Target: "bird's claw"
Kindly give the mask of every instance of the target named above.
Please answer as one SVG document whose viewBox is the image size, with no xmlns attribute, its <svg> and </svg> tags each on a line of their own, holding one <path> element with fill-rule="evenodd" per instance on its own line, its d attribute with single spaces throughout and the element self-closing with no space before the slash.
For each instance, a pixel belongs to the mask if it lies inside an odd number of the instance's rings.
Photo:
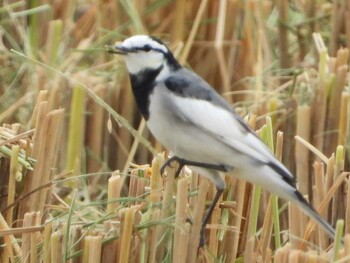
<svg viewBox="0 0 350 263">
<path fill-rule="evenodd" d="M 184 160 L 176 156 L 174 156 L 165 161 L 160 170 L 160 174 L 163 175 L 164 175 L 166 167 L 168 167 L 175 168 L 171 165 L 173 161 L 177 161 L 179 165 L 179 166 L 175 173 L 175 177 L 176 179 L 179 175 L 181 171 L 181 170 L 185 164 Z"/>
</svg>

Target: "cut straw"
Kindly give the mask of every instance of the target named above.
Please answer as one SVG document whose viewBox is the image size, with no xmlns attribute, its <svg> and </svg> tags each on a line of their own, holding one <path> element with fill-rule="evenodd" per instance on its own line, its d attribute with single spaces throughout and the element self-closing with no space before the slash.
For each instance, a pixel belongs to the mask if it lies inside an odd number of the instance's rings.
<svg viewBox="0 0 350 263">
<path fill-rule="evenodd" d="M 314 189 L 315 195 L 315 199 L 314 201 L 315 207 L 319 207 L 321 203 L 325 196 L 326 190 L 325 180 L 324 163 L 319 161 L 315 161 L 313 165 L 314 171 L 315 184 Z M 318 242 L 321 248 L 326 249 L 328 245 L 328 236 L 319 226 L 318 229 L 318 236 L 319 242 Z M 324 218 L 327 218 L 327 214 L 325 210 L 324 212 L 319 214 Z"/>
<path fill-rule="evenodd" d="M 18 169 L 19 164 L 18 163 L 18 159 L 20 147 L 18 145 L 14 145 L 13 144 L 11 153 L 10 170 L 8 188 L 7 205 L 8 205 L 12 204 L 15 200 L 16 186 L 16 180 Z M 6 220 L 9 225 L 12 225 L 13 221 L 13 207 L 10 208 L 10 209 L 6 211 Z"/>
<path fill-rule="evenodd" d="M 310 169 L 309 168 L 309 150 L 299 141 L 297 141 L 295 147 L 296 176 L 298 182 L 299 190 L 303 195 L 308 195 L 310 191 L 310 186 L 311 184 L 309 174 Z M 297 118 L 296 122 L 297 124 L 296 131 L 296 135 L 301 138 L 305 141 L 310 141 L 310 133 L 311 125 L 310 127 L 311 117 L 311 110 L 310 106 L 306 105 L 300 105 L 297 109 Z"/>
<path fill-rule="evenodd" d="M 175 175 L 177 167 L 167 167 L 166 171 L 167 173 L 165 187 L 163 195 L 161 212 L 160 219 L 164 220 L 170 217 L 172 213 L 172 201 L 175 188 Z M 158 262 L 163 258 L 166 247 L 167 241 L 171 238 L 169 233 L 166 237 L 164 236 L 167 229 L 167 225 L 160 225 L 156 227 L 156 240 L 159 245 L 156 252 L 156 258 Z M 163 154 L 161 157 L 156 159 L 160 161 L 163 160 L 158 167 L 164 163 L 164 159 Z"/>
<path fill-rule="evenodd" d="M 119 262 L 121 263 L 130 261 L 129 260 L 129 258 L 132 252 L 131 249 L 131 245 L 133 234 L 132 236 L 133 228 L 133 223 L 135 215 L 135 208 L 131 207 L 132 208 L 126 208 L 123 212 L 122 235 L 121 233 L 120 249 Z"/>
<path fill-rule="evenodd" d="M 56 231 L 52 233 L 50 242 L 51 244 L 51 262 L 63 263 L 62 258 L 63 260 L 62 247 L 62 235 L 61 231 Z"/>
<path fill-rule="evenodd" d="M 83 88 L 77 85 L 73 89 L 71 107 L 69 127 L 68 138 L 67 155 L 66 166 L 67 170 L 73 170 L 76 166 L 77 162 L 80 162 L 81 156 L 83 138 L 84 122 L 83 123 L 84 117 L 83 119 L 85 109 L 85 105 L 84 101 L 85 97 L 85 92 Z M 72 183 L 74 181 L 69 181 Z"/>
<path fill-rule="evenodd" d="M 119 172 L 113 172 L 111 177 L 108 180 L 108 202 L 106 211 L 109 215 L 109 213 L 113 213 L 115 211 L 119 204 L 117 201 L 114 201 L 120 197 L 121 190 L 123 182 L 122 178 L 121 177 L 118 173 Z"/>
<path fill-rule="evenodd" d="M 189 240 L 189 229 L 187 225 L 186 226 L 188 199 L 187 200 L 188 191 L 187 193 L 188 185 L 188 178 L 182 178 L 178 180 L 177 191 L 176 209 L 175 218 L 174 238 L 173 253 L 173 262 L 177 262 L 182 263 L 186 262 L 187 249 L 187 245 Z"/>
<path fill-rule="evenodd" d="M 190 241 L 192 241 L 188 243 L 187 256 L 186 262 L 191 263 L 195 263 L 196 261 L 200 235 L 201 225 L 203 217 L 205 207 L 205 203 L 209 186 L 208 180 L 204 178 L 200 180 L 199 189 L 199 194 L 198 194 L 196 206 L 194 212 L 194 219 L 192 229 L 190 233 Z"/>
<path fill-rule="evenodd" d="M 333 197 L 332 204 L 332 217 L 331 221 L 334 225 L 335 224 L 339 218 L 344 218 L 345 214 L 345 208 L 344 191 L 342 186 L 339 190 L 339 191 L 335 192 Z M 339 145 L 336 150 L 334 168 L 333 178 L 333 182 L 335 182 L 343 170 L 344 172 L 344 147 L 341 145 Z"/>
</svg>

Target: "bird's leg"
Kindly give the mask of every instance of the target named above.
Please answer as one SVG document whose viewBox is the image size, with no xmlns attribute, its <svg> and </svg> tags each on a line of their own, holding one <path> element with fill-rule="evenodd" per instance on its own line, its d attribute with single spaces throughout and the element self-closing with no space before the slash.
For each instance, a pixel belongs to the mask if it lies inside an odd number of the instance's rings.
<svg viewBox="0 0 350 263">
<path fill-rule="evenodd" d="M 206 241 L 205 236 L 205 228 L 208 223 L 212 213 L 218 201 L 224 190 L 224 188 L 218 188 L 217 186 L 217 191 L 213 200 L 209 207 L 209 208 L 204 217 L 201 225 L 200 234 L 200 240 L 199 247 L 203 247 Z"/>
<path fill-rule="evenodd" d="M 221 172 L 226 172 L 232 169 L 232 167 L 223 165 L 217 165 L 205 163 L 198 162 L 186 160 L 178 157 L 176 156 L 172 156 L 174 157 L 169 158 L 162 166 L 159 173 L 164 174 L 165 169 L 167 166 L 171 166 L 171 164 L 173 161 L 177 161 L 179 165 L 178 169 L 176 170 L 175 177 L 176 178 L 178 177 L 182 168 L 186 165 L 187 165 L 204 168 L 214 170 L 223 171 Z"/>
<path fill-rule="evenodd" d="M 232 166 L 224 165 L 217 165 L 205 163 L 190 161 L 180 158 L 176 156 L 173 156 L 166 161 L 163 165 L 160 170 L 161 174 L 163 174 L 167 166 L 170 166 L 173 161 L 177 161 L 179 163 L 179 167 L 175 173 L 175 177 L 177 177 L 184 165 L 188 165 L 198 167 L 205 168 L 211 170 L 211 174 L 210 178 L 215 182 L 216 188 L 216 193 L 213 200 L 208 209 L 204 217 L 201 225 L 200 234 L 200 238 L 199 247 L 204 246 L 206 240 L 205 237 L 205 228 L 219 199 L 223 192 L 225 187 L 225 183 L 223 179 L 219 175 L 216 171 L 228 172 L 234 168 Z"/>
</svg>

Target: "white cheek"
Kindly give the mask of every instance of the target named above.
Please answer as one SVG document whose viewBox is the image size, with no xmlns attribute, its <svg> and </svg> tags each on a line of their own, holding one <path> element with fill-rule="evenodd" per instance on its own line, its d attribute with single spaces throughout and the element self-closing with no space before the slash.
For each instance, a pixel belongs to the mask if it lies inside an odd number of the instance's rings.
<svg viewBox="0 0 350 263">
<path fill-rule="evenodd" d="M 130 55 L 127 55 L 125 58 L 126 65 L 129 73 L 132 74 L 136 74 L 141 71 L 142 67 L 138 61 L 138 59 Z"/>
<path fill-rule="evenodd" d="M 125 59 L 126 63 L 129 73 L 134 74 L 136 74 L 143 70 L 148 69 L 156 69 L 162 65 L 163 61 L 163 56 L 162 54 L 154 53 L 138 53 L 134 54 L 129 54 L 125 56 Z"/>
</svg>

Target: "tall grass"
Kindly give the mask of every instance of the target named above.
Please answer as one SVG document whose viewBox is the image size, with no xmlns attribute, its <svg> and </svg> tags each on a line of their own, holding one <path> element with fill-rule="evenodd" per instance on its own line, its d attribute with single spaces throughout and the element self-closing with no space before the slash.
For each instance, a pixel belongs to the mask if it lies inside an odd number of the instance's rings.
<svg viewBox="0 0 350 263">
<path fill-rule="evenodd" d="M 65 1 L 50 3 L 38 1 L 2 2 L 0 13 L 0 262 L 263 262 L 350 261 L 350 197 L 349 193 L 350 101 L 348 78 L 350 28 L 347 16 L 349 9 L 348 3 L 305 1 L 172 1 L 166 0 L 77 2 Z M 206 229 L 207 242 L 205 247 L 198 249 L 200 225 L 205 210 L 215 194 L 215 187 L 203 177 L 184 168 L 178 180 L 174 178 L 174 167 L 169 167 L 165 176 L 159 175 L 159 169 L 167 157 L 165 150 L 150 134 L 136 109 L 125 67 L 121 58 L 105 53 L 104 46 L 134 34 L 154 34 L 164 40 L 182 64 L 196 71 L 223 95 L 261 136 L 275 154 L 297 176 L 299 189 L 325 219 L 337 227 L 337 240 L 330 240 L 326 234 L 295 207 L 246 182 L 230 177 L 225 178 L 227 187 Z M 344 236 L 344 247 L 339 241 Z"/>
</svg>

